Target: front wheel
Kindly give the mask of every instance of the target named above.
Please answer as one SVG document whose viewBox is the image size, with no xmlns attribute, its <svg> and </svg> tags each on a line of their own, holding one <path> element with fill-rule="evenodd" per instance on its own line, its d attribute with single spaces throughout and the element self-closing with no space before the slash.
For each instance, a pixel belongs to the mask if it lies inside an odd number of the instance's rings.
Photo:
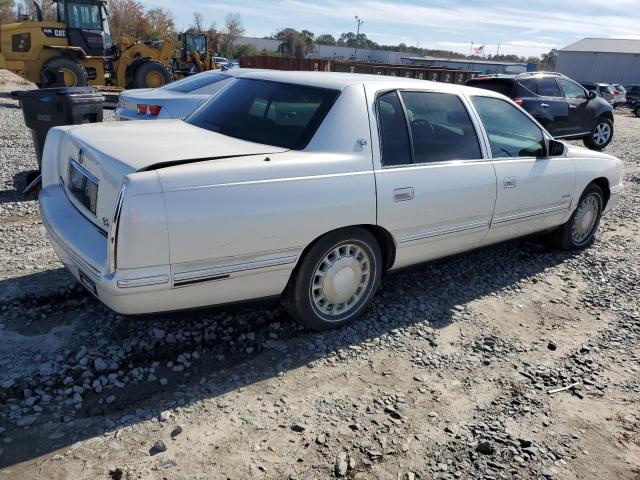
<svg viewBox="0 0 640 480">
<path fill-rule="evenodd" d="M 133 88 L 157 88 L 172 82 L 172 76 L 170 71 L 165 66 L 158 62 L 150 60 L 144 62 L 136 68 L 133 79 Z"/>
<path fill-rule="evenodd" d="M 614 129 L 612 121 L 605 117 L 600 117 L 597 121 L 589 136 L 585 137 L 584 142 L 585 146 L 590 149 L 600 151 L 607 147 L 611 142 L 613 138 Z"/>
<path fill-rule="evenodd" d="M 284 305 L 291 315 L 304 325 L 316 330 L 325 330 L 341 327 L 356 318 L 371 302 L 380 282 L 382 266 L 382 258 L 380 248 L 374 237 L 367 230 L 355 227 L 329 233 L 316 242 L 302 259 L 283 296 Z"/>
<path fill-rule="evenodd" d="M 601 218 L 604 207 L 604 195 L 602 190 L 597 184 L 590 184 L 583 193 L 576 209 L 568 221 L 556 231 L 556 242 L 557 246 L 565 250 L 574 250 L 583 249 L 591 245 L 595 238 L 595 234 Z"/>
</svg>

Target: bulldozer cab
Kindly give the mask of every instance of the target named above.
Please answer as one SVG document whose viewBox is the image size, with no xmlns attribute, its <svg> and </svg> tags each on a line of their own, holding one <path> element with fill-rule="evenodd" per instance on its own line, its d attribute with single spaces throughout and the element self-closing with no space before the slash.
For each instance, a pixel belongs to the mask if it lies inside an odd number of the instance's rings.
<svg viewBox="0 0 640 480">
<path fill-rule="evenodd" d="M 106 0 L 57 0 L 57 7 L 58 22 L 65 24 L 69 46 L 81 48 L 87 56 L 105 56 L 107 51 L 112 47 L 113 41 L 110 32 L 108 20 L 109 14 Z"/>
</svg>

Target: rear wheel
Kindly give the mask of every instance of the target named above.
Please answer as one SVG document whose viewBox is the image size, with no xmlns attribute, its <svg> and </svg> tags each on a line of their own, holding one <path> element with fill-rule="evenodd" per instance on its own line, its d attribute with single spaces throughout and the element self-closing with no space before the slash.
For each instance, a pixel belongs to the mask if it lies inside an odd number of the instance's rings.
<svg viewBox="0 0 640 480">
<path fill-rule="evenodd" d="M 133 88 L 155 88 L 160 87 L 172 81 L 172 75 L 166 67 L 160 63 L 155 61 L 146 61 L 137 67 L 134 74 L 133 81 Z"/>
<path fill-rule="evenodd" d="M 555 242 L 557 246 L 565 250 L 569 250 L 584 249 L 593 243 L 596 231 L 599 224 L 604 207 L 604 195 L 602 190 L 597 184 L 590 184 L 583 193 L 576 209 L 568 221 L 555 232 Z"/>
<path fill-rule="evenodd" d="M 614 130 L 612 121 L 605 117 L 600 117 L 597 121 L 589 136 L 585 137 L 584 143 L 589 149 L 596 150 L 602 150 L 612 142 Z"/>
<path fill-rule="evenodd" d="M 640 104 L 637 106 L 636 107 L 634 112 L 637 118 L 638 116 L 640 119 Z"/>
<path fill-rule="evenodd" d="M 380 282 L 382 265 L 382 258 L 380 248 L 374 237 L 366 230 L 359 228 L 349 228 L 327 234 L 314 244 L 301 261 L 283 297 L 283 303 L 291 315 L 304 325 L 316 330 L 324 330 L 341 327 L 356 318 L 371 302 Z"/>
<path fill-rule="evenodd" d="M 41 88 L 60 87 L 82 87 L 88 85 L 88 76 L 84 67 L 72 59 L 64 57 L 56 57 L 46 62 L 42 68 L 41 75 L 41 80 L 40 84 Z"/>
</svg>

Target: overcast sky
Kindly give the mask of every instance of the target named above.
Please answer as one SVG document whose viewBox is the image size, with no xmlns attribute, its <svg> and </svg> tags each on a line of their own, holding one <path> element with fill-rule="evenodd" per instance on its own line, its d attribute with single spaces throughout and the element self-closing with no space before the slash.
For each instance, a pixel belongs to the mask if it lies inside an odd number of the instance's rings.
<svg viewBox="0 0 640 480">
<path fill-rule="evenodd" d="M 361 31 L 379 44 L 396 44 L 403 42 L 410 45 L 451 50 L 468 53 L 472 41 L 476 46 L 485 45 L 485 54 L 495 54 L 500 43 L 500 53 L 512 53 L 525 56 L 543 54 L 554 48 L 561 48 L 581 38 L 590 37 L 640 38 L 640 0 L 396 0 L 387 2 L 378 0 L 328 0 L 315 2 L 299 0 L 142 0 L 147 7 L 169 8 L 175 15 L 177 27 L 181 29 L 189 28 L 194 10 L 203 13 L 207 22 L 215 21 L 219 26 L 223 24 L 226 13 L 239 13 L 243 20 L 247 35 L 260 37 L 271 34 L 284 27 L 309 30 L 317 34 L 330 33 L 337 38 L 341 33 L 356 30 L 355 14 L 364 19 Z"/>
</svg>

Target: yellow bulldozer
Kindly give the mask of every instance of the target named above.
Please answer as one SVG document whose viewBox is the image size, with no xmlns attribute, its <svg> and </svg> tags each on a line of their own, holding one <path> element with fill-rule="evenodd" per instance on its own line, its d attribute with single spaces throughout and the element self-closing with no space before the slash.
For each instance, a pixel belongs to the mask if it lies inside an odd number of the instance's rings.
<svg viewBox="0 0 640 480">
<path fill-rule="evenodd" d="M 182 48 L 176 52 L 176 56 L 174 57 L 172 66 L 174 74 L 178 77 L 188 76 L 205 71 L 212 70 L 217 68 L 214 58 L 213 52 L 209 46 L 209 36 L 205 33 L 201 33 L 188 31 L 180 34 L 178 38 L 182 43 Z"/>
<path fill-rule="evenodd" d="M 172 81 L 172 74 L 170 65 L 173 61 L 173 45 L 170 39 L 158 42 L 144 42 L 128 37 L 119 37 L 115 45 L 110 34 L 108 18 L 109 14 L 106 0 L 57 0 L 57 22 L 44 22 L 42 12 L 36 3 L 37 19 L 0 25 L 0 68 L 5 68 L 37 84 L 40 88 L 60 86 L 111 86 L 121 88 L 156 88 Z"/>
</svg>

